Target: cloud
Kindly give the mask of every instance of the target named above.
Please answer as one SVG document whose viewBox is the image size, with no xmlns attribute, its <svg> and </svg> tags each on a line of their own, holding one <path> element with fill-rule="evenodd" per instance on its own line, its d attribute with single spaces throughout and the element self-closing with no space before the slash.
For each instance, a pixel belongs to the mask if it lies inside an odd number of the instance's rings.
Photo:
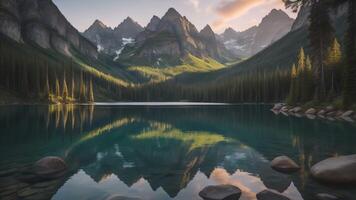
<svg viewBox="0 0 356 200">
<path fill-rule="evenodd" d="M 194 7 L 195 9 L 195 10 L 199 12 L 200 10 L 200 0 L 188 0 L 188 3 Z"/>
<path fill-rule="evenodd" d="M 263 3 L 264 3 L 265 0 L 224 0 L 215 10 L 216 13 L 219 17 L 213 24 L 214 27 L 218 29 L 226 23 L 226 22 L 236 18 L 239 17 L 247 12 L 254 7 L 255 7 Z"/>
<path fill-rule="evenodd" d="M 216 29 L 220 29 L 226 26 L 228 22 L 244 15 L 254 8 L 259 7 L 265 9 L 270 9 L 278 7 L 279 8 L 283 8 L 284 6 L 282 1 L 280 0 L 221 0 L 219 4 L 214 10 L 215 14 L 219 17 L 213 22 L 213 27 Z"/>
</svg>

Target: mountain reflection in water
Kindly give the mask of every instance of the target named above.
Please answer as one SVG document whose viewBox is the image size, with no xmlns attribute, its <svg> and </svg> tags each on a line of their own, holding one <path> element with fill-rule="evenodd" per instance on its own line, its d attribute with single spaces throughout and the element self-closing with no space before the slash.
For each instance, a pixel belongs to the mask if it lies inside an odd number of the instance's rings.
<svg viewBox="0 0 356 200">
<path fill-rule="evenodd" d="M 104 199 L 113 194 L 159 200 L 172 199 L 199 199 L 198 194 L 205 186 L 219 184 L 234 184 L 243 191 L 242 199 L 256 199 L 256 193 L 268 188 L 279 191 L 294 200 L 313 199 L 316 192 L 326 192 L 333 191 L 346 197 L 356 195 L 354 190 L 347 188 L 340 188 L 322 185 L 309 178 L 308 171 L 313 164 L 329 156 L 356 153 L 353 143 L 356 137 L 352 132 L 356 130 L 354 126 L 344 123 L 334 123 L 276 116 L 268 110 L 268 106 L 247 105 L 243 106 L 175 106 L 167 105 L 162 107 L 138 106 L 125 107 L 117 106 L 27 106 L 1 107 L 0 118 L 1 143 L 0 154 L 3 158 L 0 162 L 0 181 L 16 179 L 16 171 L 2 178 L 1 172 L 10 168 L 15 169 L 49 155 L 64 157 L 71 169 L 68 177 L 54 184 L 44 194 L 53 199 Z M 271 169 L 269 165 L 270 160 L 279 155 L 288 155 L 299 163 L 302 168 L 299 172 L 289 175 L 279 173 Z M 26 189 L 32 192 L 33 186 L 27 185 Z"/>
</svg>

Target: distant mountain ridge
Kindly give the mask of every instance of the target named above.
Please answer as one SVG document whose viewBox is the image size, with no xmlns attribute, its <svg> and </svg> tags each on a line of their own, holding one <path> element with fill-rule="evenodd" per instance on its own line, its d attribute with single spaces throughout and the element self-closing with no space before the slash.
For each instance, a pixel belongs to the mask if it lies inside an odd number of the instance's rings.
<svg viewBox="0 0 356 200">
<path fill-rule="evenodd" d="M 127 17 L 126 19 L 113 29 L 107 26 L 102 22 L 100 20 L 96 20 L 88 29 L 84 31 L 83 35 L 91 41 L 97 45 L 99 51 L 112 55 L 119 51 L 124 46 L 125 40 L 130 39 L 134 39 L 142 30 L 143 32 L 143 27 L 136 22 L 130 17 Z"/>
<path fill-rule="evenodd" d="M 236 55 L 240 55 L 246 57 L 254 55 L 281 38 L 289 32 L 295 20 L 291 18 L 282 10 L 273 9 L 270 13 L 263 18 L 261 22 L 258 26 L 254 26 L 246 30 L 247 31 L 237 32 L 231 28 L 226 29 L 224 33 L 220 35 L 220 39 L 225 45 L 229 50 L 233 51 Z"/>
<path fill-rule="evenodd" d="M 220 44 L 210 26 L 208 24 L 200 33 L 197 29 L 186 17 L 177 12 L 174 8 L 170 8 L 162 18 L 154 16 L 146 27 L 144 31 L 139 34 L 136 38 L 136 43 L 124 49 L 123 52 L 122 58 L 127 59 L 142 60 L 142 62 L 155 63 L 160 62 L 160 60 L 166 60 L 166 63 L 177 63 L 182 58 L 190 54 L 199 58 L 210 57 L 219 61 L 226 61 L 230 55 L 223 45 Z"/>
</svg>

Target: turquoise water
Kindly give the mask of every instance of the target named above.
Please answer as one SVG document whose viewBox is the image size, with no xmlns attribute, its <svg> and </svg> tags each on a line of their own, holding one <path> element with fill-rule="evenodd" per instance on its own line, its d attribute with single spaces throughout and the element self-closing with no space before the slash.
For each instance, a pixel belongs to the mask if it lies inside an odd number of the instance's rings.
<svg viewBox="0 0 356 200">
<path fill-rule="evenodd" d="M 316 194 L 325 192 L 343 196 L 345 200 L 356 198 L 356 186 L 336 186 L 319 184 L 309 177 L 309 170 L 312 165 L 321 160 L 333 156 L 356 153 L 356 126 L 350 123 L 321 120 L 313 120 L 272 114 L 269 106 L 243 105 L 175 105 L 171 104 L 161 105 L 108 105 L 102 104 L 95 106 L 77 106 L 73 107 L 47 106 L 14 106 L 0 107 L 0 199 L 13 195 L 31 197 L 33 191 L 40 192 L 43 198 L 58 200 L 103 199 L 116 194 L 150 200 L 186 199 L 200 199 L 197 194 L 204 186 L 218 184 L 234 184 L 244 191 L 242 199 L 255 199 L 255 194 L 267 188 L 275 189 L 295 200 L 312 200 Z M 33 163 L 44 156 L 59 156 L 65 158 L 71 170 L 66 177 L 41 186 L 20 185 L 7 189 L 4 185 L 16 179 L 17 169 Z M 270 168 L 269 163 L 273 158 L 280 155 L 288 155 L 303 167 L 299 172 L 289 175 L 278 173 Z"/>
</svg>

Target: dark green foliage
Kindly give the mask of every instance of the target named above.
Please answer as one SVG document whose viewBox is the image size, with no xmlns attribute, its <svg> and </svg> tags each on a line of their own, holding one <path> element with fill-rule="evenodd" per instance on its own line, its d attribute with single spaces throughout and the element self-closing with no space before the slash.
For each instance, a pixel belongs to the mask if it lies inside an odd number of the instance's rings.
<svg viewBox="0 0 356 200">
<path fill-rule="evenodd" d="M 57 103 L 61 101 L 64 103 L 70 100 L 74 101 L 78 100 L 74 97 L 79 97 L 80 88 L 75 86 L 80 84 L 79 76 L 84 73 L 84 76 L 89 76 L 90 71 L 83 71 L 82 67 L 69 58 L 63 56 L 50 51 L 46 51 L 24 44 L 19 44 L 0 34 L 0 86 L 7 90 L 12 91 L 18 96 L 24 99 L 28 102 L 36 102 L 40 101 Z M 115 83 L 115 82 L 105 79 L 105 77 L 91 75 L 93 84 L 100 88 L 104 88 L 99 91 L 103 94 L 110 94 L 111 98 L 115 98 L 115 91 L 118 91 L 122 88 Z M 70 76 L 62 71 L 71 71 Z M 69 92 L 68 83 L 70 82 L 71 89 Z M 83 85 L 88 85 L 88 79 Z M 65 77 L 71 77 L 70 81 Z"/>
<path fill-rule="evenodd" d="M 181 85 L 174 82 L 176 81 L 170 81 L 158 84 L 144 86 L 137 88 L 132 88 L 124 89 L 121 94 L 122 96 L 122 100 L 143 101 L 176 101 L 185 100 L 189 101 L 212 102 L 246 103 L 249 102 L 274 102 L 283 101 L 289 92 L 290 78 L 290 74 L 289 70 L 281 70 L 278 69 L 274 70 L 259 70 L 242 73 L 235 77 L 218 83 L 206 84 L 205 86 L 197 85 Z"/>
<path fill-rule="evenodd" d="M 327 48 L 329 48 L 331 44 L 334 37 L 334 31 L 330 21 L 329 10 L 328 4 L 324 1 L 316 1 L 312 3 L 310 17 L 309 36 L 310 44 L 312 48 L 312 53 L 314 77 L 316 87 L 315 90 L 315 100 L 319 101 L 324 99 L 327 95 L 326 82 L 326 73 L 325 65 L 324 61 L 326 60 L 327 52 Z"/>
<path fill-rule="evenodd" d="M 347 64 L 345 72 L 344 98 L 344 103 L 346 106 L 354 104 L 356 101 L 356 46 L 356 2 L 353 0 L 349 0 L 349 7 L 348 22 L 349 26 L 346 39 L 346 43 L 347 49 L 346 47 Z"/>
</svg>

